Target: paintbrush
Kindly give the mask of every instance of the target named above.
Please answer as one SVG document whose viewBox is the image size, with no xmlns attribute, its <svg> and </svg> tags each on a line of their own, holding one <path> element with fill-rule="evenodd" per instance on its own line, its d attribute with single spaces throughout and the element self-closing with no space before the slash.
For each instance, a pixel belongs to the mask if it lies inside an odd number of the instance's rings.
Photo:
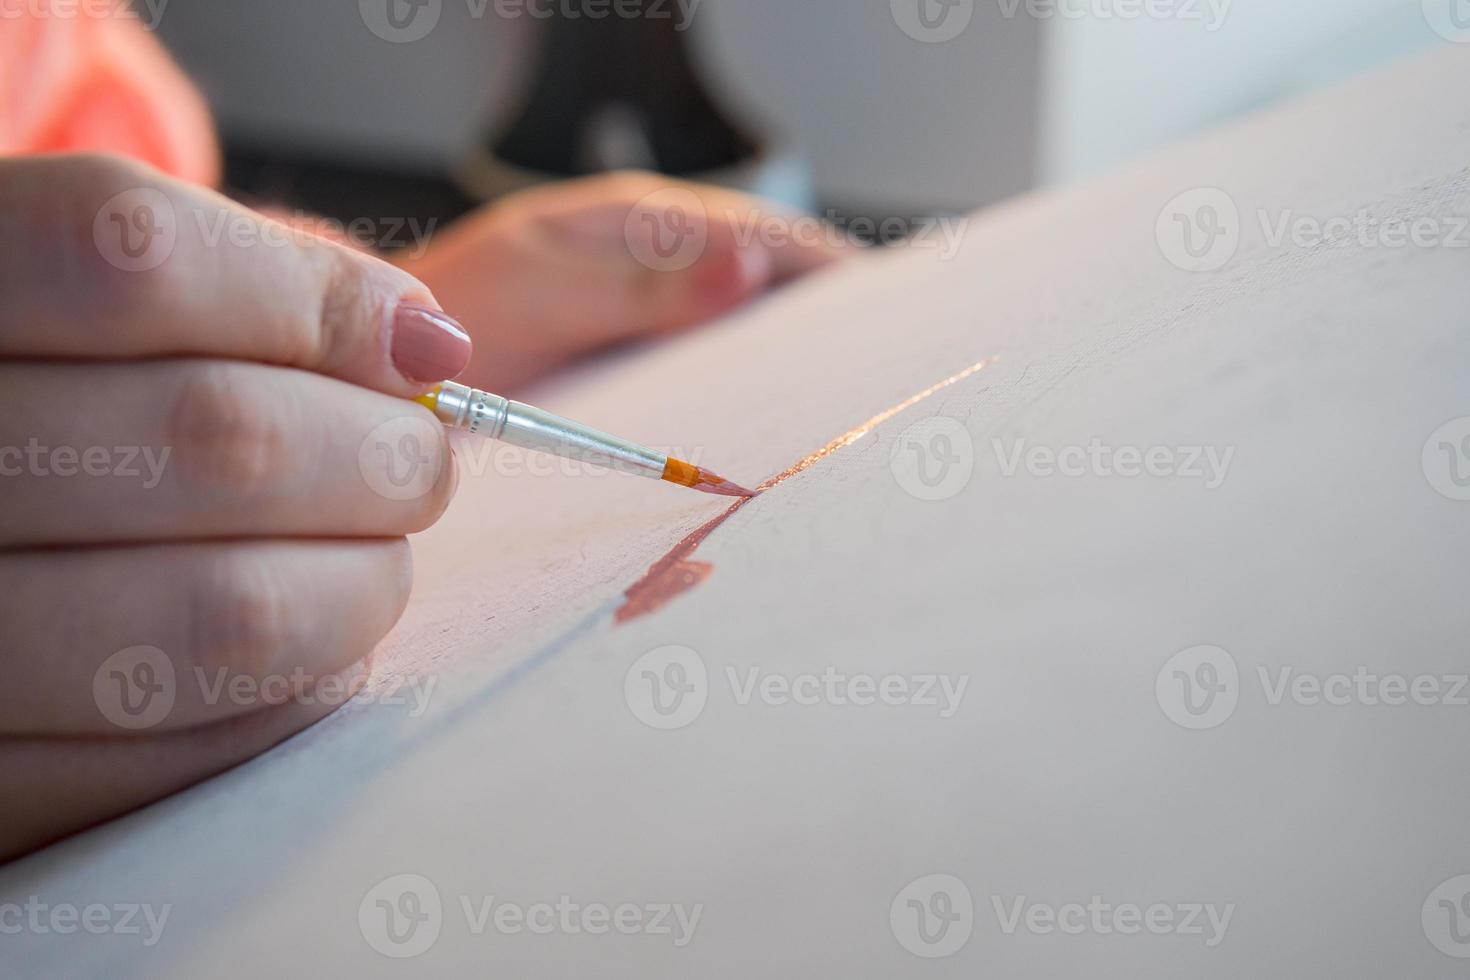
<svg viewBox="0 0 1470 980">
<path fill-rule="evenodd" d="M 528 449 L 694 489 L 706 493 L 734 497 L 752 497 L 756 494 L 700 467 L 533 407 L 447 381 L 415 400 L 429 409 L 446 426 Z"/>
</svg>

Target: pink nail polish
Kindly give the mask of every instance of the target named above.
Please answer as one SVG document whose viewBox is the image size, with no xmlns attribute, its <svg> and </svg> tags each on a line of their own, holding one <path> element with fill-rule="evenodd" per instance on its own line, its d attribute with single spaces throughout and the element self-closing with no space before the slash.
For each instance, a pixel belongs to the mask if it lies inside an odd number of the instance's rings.
<svg viewBox="0 0 1470 980">
<path fill-rule="evenodd" d="M 472 353 L 472 339 L 457 321 L 443 312 L 419 304 L 405 303 L 399 306 L 395 314 L 391 344 L 392 359 L 399 372 L 415 383 L 430 383 L 450 379 L 461 373 L 468 364 Z"/>
</svg>

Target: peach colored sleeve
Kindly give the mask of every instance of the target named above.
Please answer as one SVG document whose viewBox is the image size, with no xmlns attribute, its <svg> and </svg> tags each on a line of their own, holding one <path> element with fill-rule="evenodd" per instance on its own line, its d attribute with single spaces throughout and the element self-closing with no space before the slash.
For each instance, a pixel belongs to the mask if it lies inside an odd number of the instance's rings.
<svg viewBox="0 0 1470 980">
<path fill-rule="evenodd" d="M 53 4 L 52 0 L 33 0 L 8 10 L 0 31 L 0 155 L 93 151 L 118 153 L 138 158 L 180 178 L 207 185 L 217 184 L 220 174 L 219 154 L 207 106 L 182 72 L 172 63 L 162 45 L 135 19 L 114 11 L 107 16 L 87 16 L 88 4 Z"/>
</svg>

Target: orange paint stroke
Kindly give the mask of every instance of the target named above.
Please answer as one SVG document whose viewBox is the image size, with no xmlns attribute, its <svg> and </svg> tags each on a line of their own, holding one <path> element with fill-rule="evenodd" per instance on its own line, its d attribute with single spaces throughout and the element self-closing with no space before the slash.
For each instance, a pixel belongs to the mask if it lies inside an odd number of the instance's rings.
<svg viewBox="0 0 1470 980">
<path fill-rule="evenodd" d="M 641 579 L 625 592 L 625 602 L 615 613 L 615 622 L 620 624 L 657 611 L 679 596 L 705 581 L 713 573 L 713 564 L 689 560 L 693 553 L 708 536 L 751 498 L 742 498 L 726 511 L 688 535 L 666 555 L 653 564 Z"/>
<path fill-rule="evenodd" d="M 619 624 L 653 613 L 708 579 L 713 572 L 713 564 L 690 560 L 697 549 L 715 530 L 755 497 L 739 499 L 723 513 L 692 532 L 649 568 L 645 574 L 625 592 L 625 603 L 615 612 L 614 621 Z M 968 378 L 987 366 L 988 361 L 981 361 L 963 371 L 932 386 L 875 416 L 760 485 L 755 492 L 760 495 L 806 470 L 821 460 L 861 439 L 883 423 L 937 393 Z"/>
</svg>

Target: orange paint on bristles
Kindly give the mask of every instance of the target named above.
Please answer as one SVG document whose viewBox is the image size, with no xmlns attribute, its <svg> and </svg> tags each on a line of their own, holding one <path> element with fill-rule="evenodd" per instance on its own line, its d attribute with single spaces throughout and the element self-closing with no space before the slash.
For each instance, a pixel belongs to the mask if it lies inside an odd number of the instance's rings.
<svg viewBox="0 0 1470 980">
<path fill-rule="evenodd" d="M 701 492 L 724 496 L 748 498 L 756 494 L 713 473 L 683 461 L 670 457 L 667 461 L 662 479 L 667 482 L 697 490 Z"/>
</svg>

